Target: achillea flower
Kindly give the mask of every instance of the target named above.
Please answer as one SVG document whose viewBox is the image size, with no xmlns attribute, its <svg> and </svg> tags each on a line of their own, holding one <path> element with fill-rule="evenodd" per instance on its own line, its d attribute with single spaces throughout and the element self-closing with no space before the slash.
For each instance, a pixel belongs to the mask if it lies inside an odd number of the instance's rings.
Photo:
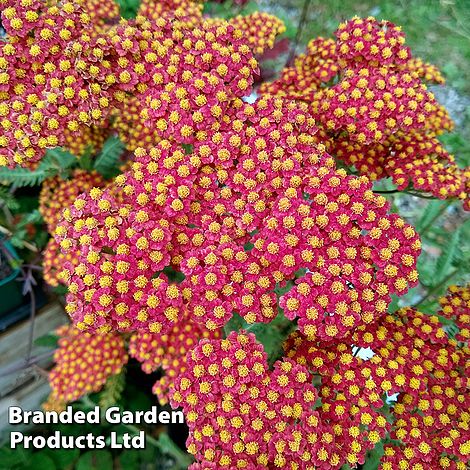
<svg viewBox="0 0 470 470">
<path fill-rule="evenodd" d="M 285 32 L 286 29 L 284 23 L 278 18 L 276 16 L 261 12 L 255 12 L 246 16 L 239 15 L 229 20 L 229 23 L 237 29 L 242 30 L 244 38 L 255 54 L 262 54 L 265 50 L 273 48 L 276 37 Z"/>
<path fill-rule="evenodd" d="M 344 70 L 342 81 L 330 88 L 319 90 L 315 95 L 312 102 L 312 108 L 314 115 L 325 127 L 329 131 L 347 131 L 350 138 L 360 143 L 381 142 L 388 136 L 400 129 L 406 132 L 424 127 L 426 119 L 430 114 L 434 105 L 434 97 L 421 82 L 416 72 L 400 72 L 386 67 L 376 68 L 358 68 Z"/>
<path fill-rule="evenodd" d="M 161 17 L 175 15 L 177 18 L 186 17 L 184 27 L 191 27 L 197 25 L 202 19 L 202 15 L 203 3 L 199 1 L 185 0 L 165 0 L 161 1 L 151 0 L 141 0 L 138 14 L 151 20 L 158 21 Z"/>
<path fill-rule="evenodd" d="M 129 344 L 129 354 L 140 362 L 143 372 L 150 373 L 161 369 L 164 375 L 154 384 L 153 391 L 157 396 L 160 404 L 166 404 L 176 381 L 187 369 L 186 355 L 203 339 L 217 339 L 221 337 L 220 330 L 210 331 L 193 321 L 186 313 L 178 323 L 165 335 L 136 332 L 131 336 Z"/>
<path fill-rule="evenodd" d="M 63 249 L 80 251 L 80 265 L 67 273 L 70 288 L 68 311 L 79 328 L 106 331 L 111 328 L 127 331 L 134 329 L 166 334 L 179 319 L 179 313 L 186 308 L 193 319 L 211 331 L 222 327 L 236 310 L 248 323 L 272 321 L 277 314 L 278 299 L 274 289 L 298 278 L 295 286 L 279 300 L 289 319 L 299 318 L 299 326 L 310 338 L 319 337 L 328 340 L 345 336 L 360 324 L 371 322 L 386 311 L 392 293 L 403 293 L 418 280 L 415 265 L 420 246 L 417 234 L 398 217 L 387 215 L 388 205 L 383 197 L 374 195 L 367 177 L 347 176 L 345 170 L 335 170 L 334 161 L 316 141 L 314 122 L 303 105 L 266 96 L 251 105 L 235 102 L 224 120 L 188 149 L 164 140 L 148 152 L 138 148 L 132 168 L 114 180 L 115 195 L 109 188 L 79 199 L 65 215 L 65 221 L 55 233 Z M 167 266 L 183 273 L 185 278 L 181 284 L 169 286 L 160 272 Z M 114 274 L 119 262 L 121 279 Z M 133 256 L 140 260 L 137 266 L 130 261 Z"/>
<path fill-rule="evenodd" d="M 128 358 L 122 337 L 114 334 L 98 335 L 92 335 L 82 332 L 71 326 L 63 326 L 58 329 L 57 333 L 59 337 L 58 348 L 54 354 L 55 365 L 49 375 L 49 380 L 52 391 L 51 398 L 54 402 L 67 403 L 74 401 L 90 393 L 99 391 L 110 376 L 120 373 Z"/>
<path fill-rule="evenodd" d="M 337 42 L 320 38 L 310 42 L 306 52 L 295 59 L 293 65 L 284 69 L 279 79 L 261 85 L 260 92 L 304 101 L 310 104 L 318 126 L 322 128 L 323 135 L 316 134 L 332 154 L 374 180 L 391 176 L 400 190 L 412 184 L 415 189 L 428 192 L 442 199 L 454 197 L 463 200 L 465 209 L 469 206 L 469 196 L 468 169 L 461 169 L 436 139 L 436 135 L 453 129 L 453 123 L 445 109 L 437 103 L 422 81 L 443 83 L 443 77 L 436 68 L 418 58 L 412 58 L 409 50 L 405 45 L 405 37 L 400 28 L 386 21 L 380 22 L 371 17 L 365 19 L 355 18 L 339 26 L 336 34 Z"/>
<path fill-rule="evenodd" d="M 327 344 L 310 341 L 295 331 L 287 340 L 285 347 L 287 357 L 307 368 L 316 379 L 321 403 L 318 412 L 324 431 L 334 437 L 331 442 L 329 450 L 337 453 L 342 461 L 353 467 L 364 462 L 367 452 L 383 439 L 390 429 L 390 425 L 381 409 L 384 404 L 382 400 L 383 391 L 380 387 L 383 372 L 374 364 L 354 356 L 349 343 Z"/>
<path fill-rule="evenodd" d="M 381 381 L 380 388 L 390 394 L 399 392 L 398 401 L 392 409 L 395 420 L 390 436 L 395 443 L 386 446 L 381 468 L 391 470 L 398 466 L 409 466 L 414 465 L 418 468 L 463 468 L 469 457 L 468 431 L 470 424 L 467 399 L 469 381 L 467 360 L 469 352 L 468 346 L 448 337 L 437 316 L 426 315 L 411 308 L 404 308 L 397 312 L 396 316 L 388 315 L 379 322 L 366 328 L 362 332 L 357 329 L 352 338 L 354 344 L 373 348 L 375 354 L 370 361 L 381 371 Z M 458 299 L 457 288 L 449 297 L 457 294 L 453 299 Z"/>
<path fill-rule="evenodd" d="M 2 117 L 2 134 L 0 138 L 0 165 L 12 167 L 17 164 L 26 166 L 41 159 L 47 148 L 65 145 L 64 130 L 77 133 L 83 125 L 98 124 L 110 114 L 113 102 L 119 101 L 122 91 L 129 90 L 128 74 L 121 72 L 122 67 L 130 65 L 129 59 L 117 56 L 114 49 L 116 35 L 108 34 L 101 36 L 93 31 L 93 24 L 83 6 L 76 2 L 61 2 L 60 6 L 41 2 L 24 2 L 5 8 L 2 13 L 2 19 L 8 34 L 0 49 L 0 90 L 3 95 L 0 113 Z"/>
<path fill-rule="evenodd" d="M 453 285 L 449 287 L 447 295 L 439 300 L 441 308 L 437 314 L 446 318 L 452 320 L 459 329 L 459 332 L 456 336 L 456 340 L 464 342 L 468 342 L 470 338 L 470 332 L 469 328 L 470 318 L 470 285 L 462 287 Z"/>
<path fill-rule="evenodd" d="M 102 146 L 109 134 L 107 123 L 102 123 L 99 125 L 87 126 L 85 125 L 81 126 L 79 130 L 74 132 L 67 130 L 64 131 L 64 143 L 63 148 L 79 158 L 89 152 L 90 156 L 92 156 L 96 154 L 102 147 Z"/>
<path fill-rule="evenodd" d="M 74 253 L 71 251 L 63 253 L 59 245 L 54 238 L 51 238 L 44 249 L 42 265 L 43 267 L 43 277 L 45 282 L 52 287 L 56 287 L 60 284 L 66 284 L 62 274 L 65 265 L 78 265 L 78 253 Z"/>
<path fill-rule="evenodd" d="M 338 464 L 336 452 L 330 452 L 329 441 L 322 439 L 323 431 L 318 418 L 318 412 L 313 409 L 317 396 L 306 369 L 289 360 L 278 361 L 271 372 L 268 368 L 266 356 L 261 345 L 257 343 L 254 335 L 243 332 L 232 332 L 225 340 L 202 340 L 187 356 L 187 371 L 177 379 L 171 400 L 172 406 L 183 408 L 191 432 L 187 442 L 188 451 L 193 454 L 198 462 L 193 468 L 244 468 L 250 469 L 269 468 L 289 468 L 294 461 L 300 468 L 336 468 Z"/>
<path fill-rule="evenodd" d="M 142 148 L 149 150 L 153 147 L 160 141 L 159 132 L 154 126 L 150 127 L 146 126 L 144 120 L 141 116 L 142 108 L 142 104 L 140 99 L 136 97 L 127 97 L 120 105 L 115 115 L 112 126 L 117 132 L 121 141 L 126 145 L 127 150 L 133 152 L 138 148 Z"/>
<path fill-rule="evenodd" d="M 352 141 L 346 135 L 330 141 L 332 152 L 349 165 L 353 165 L 362 173 L 366 174 L 372 180 L 390 176 L 399 189 L 404 189 L 411 185 L 416 189 L 428 192 L 441 199 L 452 197 L 467 199 L 468 170 L 459 168 L 456 164 L 453 156 L 447 153 L 440 142 L 433 133 L 424 133 L 416 130 L 408 133 L 400 132 L 389 136 L 384 142 L 365 145 Z"/>
<path fill-rule="evenodd" d="M 355 17 L 350 20 L 340 24 L 335 34 L 337 38 L 337 52 L 340 63 L 342 67 L 366 66 L 370 64 L 374 67 L 383 65 L 398 65 L 406 63 L 411 56 L 409 48 L 405 46 L 405 36 L 400 27 L 390 22 L 383 20 L 379 22 L 373 17 L 364 18 Z"/>
<path fill-rule="evenodd" d="M 90 172 L 80 169 L 76 169 L 72 174 L 70 179 L 65 180 L 59 177 L 59 176 L 45 180 L 42 185 L 39 197 L 39 210 L 47 225 L 48 232 L 53 234 L 58 224 L 62 219 L 62 211 L 72 205 L 80 194 L 90 191 L 94 187 L 98 188 L 105 186 L 106 182 L 96 171 Z"/>
<path fill-rule="evenodd" d="M 403 67 L 407 70 L 416 72 L 420 78 L 426 82 L 438 84 L 445 84 L 445 79 L 438 68 L 434 65 L 426 62 L 419 58 L 411 58 Z"/>
</svg>

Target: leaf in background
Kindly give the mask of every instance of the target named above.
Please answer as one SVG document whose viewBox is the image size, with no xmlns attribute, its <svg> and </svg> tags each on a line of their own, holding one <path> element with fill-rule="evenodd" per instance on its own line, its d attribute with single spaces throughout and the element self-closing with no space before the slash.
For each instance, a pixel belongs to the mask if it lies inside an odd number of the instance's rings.
<svg viewBox="0 0 470 470">
<path fill-rule="evenodd" d="M 77 470 L 113 470 L 113 463 L 112 456 L 110 452 L 106 450 L 94 450 L 81 455 L 79 459 L 75 468 Z"/>
<path fill-rule="evenodd" d="M 98 155 L 94 166 L 95 170 L 99 172 L 104 178 L 112 178 L 116 176 L 120 173 L 119 168 L 119 161 L 124 149 L 124 145 L 118 137 L 112 136 L 106 140 L 101 151 Z"/>
<path fill-rule="evenodd" d="M 428 228 L 436 219 L 440 214 L 444 208 L 450 204 L 446 201 L 438 200 L 432 200 L 426 207 L 426 209 L 416 225 L 416 230 L 420 233 L 426 228 Z"/>
<path fill-rule="evenodd" d="M 460 238 L 460 234 L 461 226 L 458 229 L 454 231 L 450 239 L 444 248 L 441 254 L 437 260 L 436 265 L 434 284 L 437 284 L 443 280 L 447 275 L 449 271 L 452 266 L 454 259 L 456 259 L 458 254 Z"/>
<path fill-rule="evenodd" d="M 115 374 L 108 378 L 104 387 L 100 394 L 99 403 L 101 408 L 106 409 L 116 404 L 119 400 L 125 387 L 125 377 L 126 379 L 125 368 L 119 374 Z"/>
<path fill-rule="evenodd" d="M 368 452 L 364 463 L 362 466 L 362 470 L 376 470 L 379 468 L 380 460 L 384 453 L 383 442 L 381 441 L 376 444 L 375 448 Z"/>
<path fill-rule="evenodd" d="M 119 4 L 120 8 L 120 12 L 121 16 L 127 19 L 134 18 L 135 18 L 136 15 L 140 5 L 140 0 L 117 0 L 118 5 Z"/>
<path fill-rule="evenodd" d="M 12 169 L 5 167 L 0 168 L 0 181 L 7 183 L 14 184 L 18 187 L 31 186 L 36 186 L 41 184 L 46 179 L 58 175 L 67 176 L 69 170 L 77 161 L 76 157 L 70 153 L 60 148 L 55 148 L 48 150 L 36 169 L 32 171 L 26 168 L 16 167 Z"/>
<path fill-rule="evenodd" d="M 230 332 L 234 331 L 238 331 L 241 329 L 246 329 L 248 325 L 243 318 L 241 318 L 238 314 L 234 314 L 230 320 L 226 324 L 224 327 L 224 331 L 227 336 Z"/>
<path fill-rule="evenodd" d="M 48 333 L 46 334 L 41 336 L 35 339 L 34 344 L 37 346 L 42 347 L 53 348 L 57 348 L 58 342 L 58 336 L 52 333 Z"/>
<path fill-rule="evenodd" d="M 43 452 L 39 452 L 33 454 L 28 464 L 23 467 L 24 470 L 56 470 L 56 466 L 53 460 L 47 455 Z"/>
<path fill-rule="evenodd" d="M 79 449 L 50 449 L 47 453 L 49 457 L 53 460 L 57 468 L 57 469 L 64 470 L 68 469 L 73 468 L 73 465 L 78 458 L 80 454 Z"/>
<path fill-rule="evenodd" d="M 2 186 L 0 186 L 0 207 L 3 206 L 7 207 L 10 210 L 14 211 L 18 209 L 19 209 L 19 203 L 16 199 L 14 195 L 9 190 L 9 188 Z"/>
<path fill-rule="evenodd" d="M 17 167 L 12 169 L 4 167 L 0 168 L 0 182 L 8 183 L 9 184 L 14 183 L 17 187 L 32 186 L 36 186 L 41 184 L 44 180 L 53 175 L 53 173 L 46 169 L 39 169 L 39 168 L 34 171 L 30 171 L 29 169 Z"/>
</svg>

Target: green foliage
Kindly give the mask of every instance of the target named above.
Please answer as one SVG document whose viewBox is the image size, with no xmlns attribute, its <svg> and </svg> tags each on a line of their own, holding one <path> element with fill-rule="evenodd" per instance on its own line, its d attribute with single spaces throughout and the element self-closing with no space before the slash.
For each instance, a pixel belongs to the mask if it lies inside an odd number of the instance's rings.
<svg viewBox="0 0 470 470">
<path fill-rule="evenodd" d="M 81 452 L 77 449 L 51 449 L 49 452 L 50 457 L 51 457 L 55 464 L 57 469 L 68 469 L 73 468 L 73 465 L 77 460 Z"/>
<path fill-rule="evenodd" d="M 34 344 L 35 345 L 40 347 L 53 348 L 57 348 L 58 342 L 58 337 L 56 334 L 52 333 L 48 333 L 46 334 L 41 336 L 35 339 Z"/>
<path fill-rule="evenodd" d="M 79 459 L 75 468 L 77 470 L 113 470 L 113 463 L 112 456 L 110 452 L 105 450 L 94 450 L 81 455 Z"/>
<path fill-rule="evenodd" d="M 0 207 L 5 207 L 12 211 L 19 209 L 19 204 L 17 200 L 14 195 L 10 192 L 9 188 L 8 188 L 4 186 L 0 186 Z"/>
<path fill-rule="evenodd" d="M 48 150 L 45 156 L 39 164 L 36 170 L 32 171 L 26 168 L 16 167 L 12 169 L 5 167 L 0 168 L 0 182 L 9 184 L 13 184 L 17 187 L 32 186 L 36 186 L 41 184 L 46 179 L 57 175 L 64 176 L 68 176 L 68 171 L 77 161 L 76 157 L 70 153 L 60 148 L 57 148 Z"/>
<path fill-rule="evenodd" d="M 104 178 L 111 178 L 117 176 L 119 173 L 119 161 L 124 150 L 124 145 L 120 139 L 115 136 L 110 136 L 105 142 L 101 151 L 97 156 L 94 167 Z"/>
<path fill-rule="evenodd" d="M 384 449 L 383 442 L 381 441 L 376 444 L 375 448 L 368 452 L 364 463 L 361 470 L 376 470 L 379 466 L 380 460 L 384 453 Z"/>
<path fill-rule="evenodd" d="M 125 387 L 125 375 L 126 371 L 124 368 L 120 373 L 112 376 L 108 379 L 100 395 L 99 402 L 100 406 L 104 409 L 108 408 L 116 404 L 119 400 Z"/>
<path fill-rule="evenodd" d="M 127 19 L 131 18 L 135 18 L 140 5 L 140 0 L 117 0 L 118 5 L 119 3 L 120 8 L 120 12 L 121 16 Z"/>
</svg>

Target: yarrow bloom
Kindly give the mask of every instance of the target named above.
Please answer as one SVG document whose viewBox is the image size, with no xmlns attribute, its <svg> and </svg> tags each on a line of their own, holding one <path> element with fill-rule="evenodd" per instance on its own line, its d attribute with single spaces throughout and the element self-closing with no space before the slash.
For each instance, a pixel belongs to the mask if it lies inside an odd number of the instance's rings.
<svg viewBox="0 0 470 470">
<path fill-rule="evenodd" d="M 42 185 L 39 197 L 39 210 L 47 225 L 48 232 L 53 234 L 58 224 L 62 219 L 62 211 L 73 203 L 80 194 L 90 191 L 93 187 L 101 187 L 105 186 L 106 182 L 96 171 L 90 172 L 79 169 L 73 171 L 70 179 L 63 179 L 59 176 L 45 180 Z"/>
<path fill-rule="evenodd" d="M 163 335 L 138 332 L 132 335 L 129 342 L 129 355 L 140 362 L 143 372 L 150 373 L 161 369 L 163 376 L 154 384 L 153 391 L 157 396 L 161 405 L 168 403 L 168 397 L 174 387 L 175 381 L 187 370 L 186 355 L 197 345 L 200 340 L 221 338 L 221 331 L 217 330 L 212 331 L 207 329 L 191 320 L 187 314 L 182 317 L 180 322 L 174 326 L 170 332 Z"/>
<path fill-rule="evenodd" d="M 388 205 L 384 197 L 374 195 L 367 177 L 347 176 L 345 170 L 336 170 L 333 159 L 316 143 L 314 122 L 304 105 L 266 96 L 251 105 L 238 101 L 228 110 L 233 119 L 221 122 L 200 141 L 194 141 L 191 150 L 164 139 L 149 151 L 138 148 L 132 168 L 116 178 L 112 189 L 96 190 L 78 198 L 64 217 L 55 234 L 63 250 L 81 251 L 79 266 L 68 268 L 67 281 L 69 292 L 67 309 L 78 328 L 105 331 L 111 328 L 124 331 L 141 330 L 165 334 L 178 322 L 180 313 L 187 309 L 191 317 L 211 331 L 222 327 L 236 311 L 248 322 L 270 322 L 276 317 L 278 302 L 289 319 L 298 318 L 301 330 L 310 337 L 320 337 L 327 340 L 342 337 L 362 323 L 370 323 L 386 311 L 392 293 L 401 294 L 417 282 L 416 259 L 421 248 L 417 233 L 399 217 L 387 215 Z M 168 266 L 185 275 L 181 284 L 169 284 L 163 271 Z M 274 288 L 295 280 L 292 290 L 278 299 Z"/>
<path fill-rule="evenodd" d="M 315 376 L 320 378 L 319 389 L 322 404 L 318 411 L 322 423 L 327 423 L 335 429 L 336 443 L 343 460 L 352 465 L 363 462 L 366 451 L 389 432 L 393 443 L 387 444 L 380 468 L 386 470 L 398 468 L 465 468 L 470 456 L 468 434 L 470 422 L 467 394 L 468 384 L 466 359 L 469 352 L 467 343 L 459 343 L 448 336 L 437 316 L 427 315 L 410 308 L 403 308 L 394 315 L 387 315 L 373 324 L 358 328 L 347 342 L 327 345 L 309 340 L 297 332 L 293 333 L 285 345 L 286 356 L 305 367 Z M 440 300 L 449 318 L 459 318 L 460 340 L 468 336 L 468 288 L 451 287 L 448 296 Z M 367 361 L 353 354 L 352 344 L 364 348 L 372 348 L 372 357 Z M 393 422 L 381 411 L 385 403 L 384 396 L 389 398 L 398 394 L 397 402 L 390 405 Z"/>
<path fill-rule="evenodd" d="M 344 462 L 353 467 L 364 462 L 367 453 L 389 432 L 391 427 L 385 414 L 381 409 L 384 405 L 382 397 L 385 391 L 380 386 L 383 379 L 382 372 L 370 361 L 365 361 L 353 355 L 351 345 L 347 343 L 328 344 L 310 341 L 295 331 L 288 339 L 284 345 L 286 357 L 306 367 L 313 376 L 318 388 L 321 405 L 318 409 L 319 417 L 324 429 L 332 436 L 329 448 L 330 453 L 335 452 L 339 457 L 340 466 Z"/>
<path fill-rule="evenodd" d="M 118 55 L 110 48 L 112 34 L 100 35 L 93 30 L 94 25 L 81 2 L 62 2 L 58 5 L 35 1 L 23 0 L 19 2 L 3 2 L 2 22 L 8 34 L 0 49 L 0 80 L 2 131 L 0 138 L 0 165 L 12 167 L 16 164 L 25 165 L 40 160 L 44 155 L 47 148 L 65 145 L 64 129 L 76 133 L 82 126 L 102 122 L 110 113 L 113 102 L 119 102 L 119 92 L 129 89 L 127 75 L 120 73 L 120 66 L 112 67 Z"/>
<path fill-rule="evenodd" d="M 65 285 L 66 283 L 63 277 L 63 270 L 65 265 L 78 265 L 78 257 L 79 253 L 74 253 L 71 251 L 64 253 L 62 251 L 59 244 L 54 238 L 51 238 L 44 249 L 43 254 L 43 259 L 42 263 L 43 269 L 43 280 L 49 285 L 53 287 L 58 287 L 60 284 Z"/>
<path fill-rule="evenodd" d="M 273 15 L 261 12 L 255 12 L 246 16 L 239 15 L 229 20 L 229 23 L 237 29 L 243 32 L 244 37 L 255 54 L 262 54 L 268 49 L 273 48 L 276 37 L 284 33 L 286 29 L 284 24 L 280 19 Z"/>
<path fill-rule="evenodd" d="M 308 103 L 317 122 L 323 129 L 324 134 L 318 134 L 322 141 L 333 155 L 372 179 L 391 177 L 400 190 L 412 185 L 415 189 L 428 192 L 442 199 L 454 197 L 464 200 L 464 208 L 468 207 L 469 170 L 458 167 L 453 156 L 447 153 L 436 138 L 438 134 L 452 129 L 453 124 L 445 110 L 436 101 L 423 82 L 443 83 L 444 79 L 437 69 L 418 58 L 413 58 L 405 43 L 405 36 L 401 29 L 389 22 L 376 20 L 371 17 L 366 19 L 356 18 L 340 25 L 336 33 L 337 42 L 320 38 L 309 43 L 306 53 L 298 56 L 293 65 L 284 69 L 279 79 L 261 86 L 259 91 L 304 101 Z"/>
<path fill-rule="evenodd" d="M 124 339 L 116 334 L 98 335 L 92 335 L 82 332 L 71 326 L 62 326 L 56 332 L 59 337 L 58 348 L 54 354 L 55 365 L 49 375 L 49 380 L 51 388 L 51 401 L 57 403 L 68 403 L 76 400 L 87 394 L 99 391 L 110 376 L 120 373 L 128 358 L 124 345 Z"/>
<path fill-rule="evenodd" d="M 104 122 L 97 125 L 88 126 L 86 125 L 80 126 L 79 130 L 74 132 L 67 130 L 64 131 L 64 143 L 63 148 L 79 158 L 86 154 L 95 155 L 102 147 L 109 134 L 108 122 Z"/>
<path fill-rule="evenodd" d="M 426 315 L 411 308 L 404 308 L 395 315 L 386 316 L 379 322 L 361 331 L 357 330 L 352 339 L 355 344 L 372 348 L 376 355 L 369 361 L 376 365 L 382 376 L 381 388 L 388 393 L 399 393 L 398 400 L 391 410 L 395 420 L 390 437 L 394 443 L 386 445 L 381 468 L 387 470 L 404 467 L 425 468 L 464 468 L 470 457 L 470 443 L 468 436 L 470 417 L 468 410 L 468 358 L 469 350 L 467 345 L 449 337 L 437 316 Z M 460 308 L 459 324 L 462 334 L 460 338 L 468 337 L 468 288 L 457 288 L 453 287 L 442 306 L 450 315 L 450 309 L 446 309 L 448 300 Z"/>
<path fill-rule="evenodd" d="M 174 407 L 182 407 L 185 413 L 190 432 L 187 444 L 188 450 L 199 461 L 190 468 L 244 468 L 253 470 L 261 468 L 290 468 L 293 462 L 301 469 L 327 468 L 328 460 L 335 462 L 336 455 L 327 453 L 328 442 L 319 423 L 317 411 L 313 409 L 317 396 L 306 369 L 289 360 L 277 361 L 272 371 L 268 369 L 266 355 L 253 334 L 232 332 L 225 340 L 202 340 L 187 357 L 187 371 L 177 379 L 171 402 Z"/>
</svg>

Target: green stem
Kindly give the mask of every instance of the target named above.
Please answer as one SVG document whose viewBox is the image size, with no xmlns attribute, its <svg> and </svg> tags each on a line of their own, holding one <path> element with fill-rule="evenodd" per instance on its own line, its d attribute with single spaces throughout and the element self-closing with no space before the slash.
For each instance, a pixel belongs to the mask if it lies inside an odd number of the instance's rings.
<svg viewBox="0 0 470 470">
<path fill-rule="evenodd" d="M 423 235 L 433 224 L 447 209 L 451 204 L 451 201 L 446 201 L 446 203 L 442 206 L 437 214 L 419 231 L 420 236 L 422 237 Z"/>
<path fill-rule="evenodd" d="M 289 54 L 285 65 L 286 67 L 290 66 L 296 54 L 296 50 L 299 44 L 305 24 L 307 19 L 307 15 L 311 1 L 312 0 L 304 0 L 304 1 L 300 18 L 297 28 L 296 35 L 294 40 L 291 46 Z"/>
<path fill-rule="evenodd" d="M 407 194 L 411 196 L 420 198 L 424 199 L 433 200 L 438 199 L 432 195 L 428 195 L 414 191 L 410 191 L 406 189 L 402 190 L 395 189 L 393 190 L 373 190 L 374 193 L 379 194 L 393 194 L 402 193 Z"/>
<path fill-rule="evenodd" d="M 412 306 L 414 307 L 418 307 L 416 306 L 420 305 L 438 292 L 442 287 L 446 285 L 449 280 L 454 276 L 456 275 L 459 270 L 458 268 L 455 268 L 452 272 L 448 274 L 445 278 L 430 290 L 429 289 L 428 293 L 417 302 Z"/>
</svg>

